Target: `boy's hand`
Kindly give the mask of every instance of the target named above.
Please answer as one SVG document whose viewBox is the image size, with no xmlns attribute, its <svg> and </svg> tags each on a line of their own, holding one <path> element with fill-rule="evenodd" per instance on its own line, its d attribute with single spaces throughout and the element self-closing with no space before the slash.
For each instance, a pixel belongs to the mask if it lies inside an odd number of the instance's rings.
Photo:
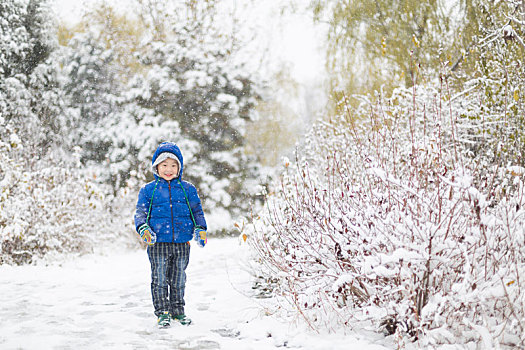
<svg viewBox="0 0 525 350">
<path fill-rule="evenodd" d="M 156 243 L 156 235 L 151 229 L 148 224 L 144 224 L 139 227 L 138 232 L 142 240 L 149 245 L 152 245 Z"/>
<path fill-rule="evenodd" d="M 203 247 L 206 245 L 207 241 L 207 234 L 205 229 L 199 226 L 196 226 L 194 229 L 194 239 L 197 243 L 198 246 L 202 248 Z"/>
</svg>

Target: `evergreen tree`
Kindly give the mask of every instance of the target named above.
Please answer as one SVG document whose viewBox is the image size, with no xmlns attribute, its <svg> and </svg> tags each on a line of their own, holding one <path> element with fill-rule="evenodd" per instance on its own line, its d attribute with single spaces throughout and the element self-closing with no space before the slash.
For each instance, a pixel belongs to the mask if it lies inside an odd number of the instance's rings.
<svg viewBox="0 0 525 350">
<path fill-rule="evenodd" d="M 50 19 L 49 7 L 46 0 L 37 0 L 19 1 L 7 0 L 0 3 L 0 11 L 1 17 L 0 28 L 2 39 L 0 43 L 0 114 L 12 130 L 16 132 L 24 140 L 25 152 L 38 157 L 44 155 L 58 136 L 62 122 L 60 118 L 61 110 L 61 93 L 58 82 L 57 73 L 57 66 L 52 57 L 56 48 L 56 42 L 54 38 L 54 28 Z"/>
<path fill-rule="evenodd" d="M 79 145 L 83 150 L 82 159 L 84 163 L 88 161 L 102 162 L 106 159 L 108 150 L 111 146 L 111 142 L 100 138 L 99 134 L 93 132 L 93 130 L 103 126 L 111 115 L 115 112 L 117 96 L 120 86 L 116 81 L 114 70 L 112 69 L 114 56 L 111 49 L 106 49 L 103 42 L 90 32 L 85 33 L 78 33 L 71 39 L 67 48 L 68 54 L 63 57 L 64 65 L 67 76 L 64 90 L 70 101 L 70 107 L 74 109 L 77 117 L 73 123 L 71 143 Z"/>
<path fill-rule="evenodd" d="M 110 9 L 106 11 L 94 10 L 83 24 L 76 29 L 68 43 L 68 56 L 64 58 L 65 87 L 71 109 L 77 114 L 76 129 L 71 140 L 82 147 L 82 161 L 92 169 L 98 169 L 99 179 L 112 185 L 115 194 L 133 176 L 144 180 L 153 151 L 160 142 L 170 140 L 180 145 L 185 157 L 185 178 L 196 184 L 209 211 L 223 208 L 222 214 L 239 215 L 250 206 L 257 175 L 256 158 L 245 154 L 246 130 L 255 112 L 255 104 L 258 97 L 255 85 L 250 76 L 231 60 L 231 38 L 217 34 L 213 27 L 214 3 L 187 3 L 172 10 L 154 0 L 144 4 L 150 11 L 143 12 L 139 23 L 114 14 Z M 162 25 L 156 20 L 160 16 Z M 143 28 L 135 31 L 129 28 Z"/>
<path fill-rule="evenodd" d="M 132 90 L 143 91 L 133 99 L 142 108 L 151 109 L 165 121 L 176 121 L 182 142 L 189 145 L 183 148 L 188 150 L 186 178 L 193 182 L 202 190 L 209 206 L 227 208 L 231 213 L 239 214 L 238 209 L 248 209 L 251 190 L 246 188 L 249 179 L 255 180 L 255 163 L 244 154 L 245 132 L 252 117 L 257 96 L 254 85 L 249 77 L 229 65 L 227 52 L 220 48 L 201 48 L 191 32 L 181 29 L 174 40 L 167 42 L 155 42 L 145 48 L 141 60 L 147 72 L 138 80 Z"/>
<path fill-rule="evenodd" d="M 135 171 L 146 160 L 140 149 L 149 145 L 151 149 L 156 146 L 154 142 L 144 141 L 144 135 L 152 134 L 146 129 L 151 125 L 148 114 L 143 114 L 140 107 L 126 102 L 126 84 L 135 74 L 134 70 L 139 69 L 134 52 L 138 47 L 142 31 L 140 23 L 128 20 L 125 15 L 117 15 L 111 7 L 101 6 L 87 13 L 81 22 L 73 29 L 63 28 L 64 45 L 63 66 L 64 87 L 71 115 L 71 131 L 68 136 L 67 143 L 72 146 L 79 146 L 81 150 L 81 161 L 86 167 L 95 172 L 100 182 L 111 186 L 113 194 L 117 193 Z"/>
<path fill-rule="evenodd" d="M 63 147 L 62 141 L 70 126 L 69 113 L 64 107 L 64 96 L 58 73 L 60 52 L 57 48 L 55 27 L 47 2 L 34 0 L 25 1 L 7 0 L 0 3 L 0 107 L 0 263 L 28 263 L 50 252 L 87 251 L 91 246 L 90 230 L 94 220 L 106 224 L 103 215 L 108 212 L 101 203 L 98 190 L 87 180 L 79 174 L 74 148 Z"/>
</svg>

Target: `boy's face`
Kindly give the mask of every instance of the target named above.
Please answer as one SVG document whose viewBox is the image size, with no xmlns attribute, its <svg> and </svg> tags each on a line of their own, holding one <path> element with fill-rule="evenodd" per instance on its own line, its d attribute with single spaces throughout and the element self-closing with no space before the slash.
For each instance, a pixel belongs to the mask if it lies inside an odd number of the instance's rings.
<svg viewBox="0 0 525 350">
<path fill-rule="evenodd" d="M 178 176 L 179 170 L 179 165 L 174 159 L 168 158 L 167 159 L 163 161 L 157 166 L 157 170 L 161 178 L 166 179 L 164 180 L 169 181 L 173 179 Z"/>
</svg>

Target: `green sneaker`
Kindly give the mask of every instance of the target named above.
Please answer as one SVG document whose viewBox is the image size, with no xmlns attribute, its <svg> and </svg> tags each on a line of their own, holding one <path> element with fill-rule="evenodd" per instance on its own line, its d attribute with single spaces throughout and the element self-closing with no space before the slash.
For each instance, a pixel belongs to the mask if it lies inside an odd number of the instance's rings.
<svg viewBox="0 0 525 350">
<path fill-rule="evenodd" d="M 158 318 L 157 322 L 159 327 L 162 328 L 166 328 L 170 326 L 170 322 L 171 322 L 169 313 L 168 312 L 164 312 L 158 316 Z"/>
<path fill-rule="evenodd" d="M 183 315 L 176 315 L 172 316 L 172 319 L 178 322 L 183 325 L 189 325 L 192 323 L 191 319 L 186 316 L 187 315 L 181 314 Z"/>
</svg>

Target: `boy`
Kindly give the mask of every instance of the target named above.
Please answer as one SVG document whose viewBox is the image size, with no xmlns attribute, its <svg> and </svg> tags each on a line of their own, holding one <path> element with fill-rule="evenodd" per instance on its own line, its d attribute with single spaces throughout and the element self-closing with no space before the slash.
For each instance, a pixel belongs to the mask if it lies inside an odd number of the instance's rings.
<svg viewBox="0 0 525 350">
<path fill-rule="evenodd" d="M 158 327 L 169 327 L 171 320 L 175 320 L 186 326 L 192 322 L 184 313 L 184 296 L 186 277 L 185 270 L 189 261 L 190 245 L 189 241 L 194 237 L 194 233 L 199 236 L 195 237 L 200 246 L 204 246 L 207 225 L 196 188 L 191 184 L 182 180 L 183 166 L 183 159 L 180 149 L 175 143 L 165 142 L 158 147 L 153 156 L 151 169 L 155 176 L 155 180 L 142 187 L 139 193 L 134 219 L 137 231 L 144 241 L 149 244 L 147 251 L 151 266 L 151 291 L 155 314 L 158 318 Z"/>
</svg>

